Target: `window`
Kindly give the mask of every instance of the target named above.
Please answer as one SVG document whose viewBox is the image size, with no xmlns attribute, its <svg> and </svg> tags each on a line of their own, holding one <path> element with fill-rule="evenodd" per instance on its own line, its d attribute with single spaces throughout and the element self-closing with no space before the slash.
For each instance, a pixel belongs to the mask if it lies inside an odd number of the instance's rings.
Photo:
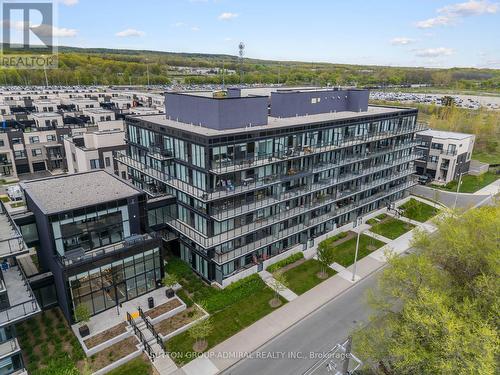
<svg viewBox="0 0 500 375">
<path fill-rule="evenodd" d="M 4 147 L 5 144 L 3 140 L 0 140 L 0 147 Z"/>
<path fill-rule="evenodd" d="M 90 168 L 92 169 L 96 169 L 100 168 L 100 166 L 99 159 L 91 159 L 90 162 Z"/>
<path fill-rule="evenodd" d="M 431 148 L 439 150 L 442 150 L 443 148 L 443 144 L 439 143 L 435 143 L 433 142 L 431 146 Z"/>
<path fill-rule="evenodd" d="M 106 167 L 110 167 L 111 163 L 110 162 L 110 157 L 105 157 L 105 165 Z"/>
<path fill-rule="evenodd" d="M 429 162 L 430 161 L 432 163 L 437 163 L 438 161 L 438 156 L 430 156 Z"/>
<path fill-rule="evenodd" d="M 21 144 L 22 142 L 21 138 L 12 138 L 12 144 Z"/>
<path fill-rule="evenodd" d="M 47 142 L 56 141 L 56 136 L 54 135 L 47 135 Z"/>
<path fill-rule="evenodd" d="M 29 142 L 32 143 L 39 143 L 39 137 L 37 136 L 32 136 L 30 137 L 29 138 Z"/>
<path fill-rule="evenodd" d="M 25 158 L 26 156 L 26 154 L 24 150 L 20 150 L 22 151 L 14 151 L 14 156 L 16 159 L 21 158 Z"/>
<path fill-rule="evenodd" d="M 38 148 L 30 150 L 32 151 L 32 156 L 34 156 L 34 157 L 42 155 L 42 150 Z"/>
</svg>

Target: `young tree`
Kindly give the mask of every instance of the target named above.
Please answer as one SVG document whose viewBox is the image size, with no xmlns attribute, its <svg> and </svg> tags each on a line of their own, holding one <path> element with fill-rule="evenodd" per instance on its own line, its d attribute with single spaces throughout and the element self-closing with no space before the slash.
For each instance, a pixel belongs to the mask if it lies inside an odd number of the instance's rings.
<svg viewBox="0 0 500 375">
<path fill-rule="evenodd" d="M 272 289 L 275 293 L 273 298 L 269 302 L 272 307 L 277 307 L 281 305 L 281 301 L 279 297 L 279 292 L 283 291 L 283 290 L 287 289 L 288 285 L 288 282 L 286 277 L 282 271 L 278 269 L 273 275 L 273 280 L 271 284 Z"/>
<path fill-rule="evenodd" d="M 173 288 L 177 283 L 178 285 L 179 280 L 177 276 L 174 274 L 170 273 L 166 275 L 163 280 L 163 285 L 168 288 Z"/>
<path fill-rule="evenodd" d="M 75 320 L 81 325 L 82 325 L 86 323 L 90 320 L 91 315 L 89 310 L 87 306 L 83 304 L 79 304 L 75 309 Z"/>
<path fill-rule="evenodd" d="M 193 345 L 193 350 L 200 352 L 204 351 L 208 345 L 206 338 L 211 334 L 213 330 L 213 326 L 210 318 L 201 320 L 201 321 L 192 326 L 189 330 L 189 336 L 195 341 Z"/>
<path fill-rule="evenodd" d="M 326 271 L 329 266 L 334 262 L 335 258 L 335 256 L 333 250 L 327 243 L 323 242 L 321 242 L 318 246 L 317 252 L 317 256 L 318 260 L 321 264 L 321 271 L 320 271 L 318 276 L 321 278 L 325 278 L 327 277 L 327 273 Z"/>
<path fill-rule="evenodd" d="M 437 221 L 438 236 L 419 231 L 413 244 L 419 251 L 403 257 L 390 257 L 388 266 L 381 276 L 378 287 L 371 293 L 369 301 L 375 313 L 368 326 L 356 332 L 354 339 L 355 350 L 362 355 L 362 359 L 378 373 L 391 374 L 495 374 L 499 343 L 498 318 L 500 288 L 498 259 L 500 259 L 499 235 L 500 221 L 500 205 L 485 207 L 468 211 L 461 216 L 451 215 Z"/>
</svg>

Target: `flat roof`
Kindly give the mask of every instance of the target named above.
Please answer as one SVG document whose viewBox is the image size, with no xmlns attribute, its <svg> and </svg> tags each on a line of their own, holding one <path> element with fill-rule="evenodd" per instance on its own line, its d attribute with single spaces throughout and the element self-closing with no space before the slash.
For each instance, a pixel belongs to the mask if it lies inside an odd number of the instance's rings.
<svg viewBox="0 0 500 375">
<path fill-rule="evenodd" d="M 268 116 L 268 124 L 264 125 L 238 128 L 219 130 L 201 126 L 184 123 L 173 120 L 167 118 L 165 114 L 151 115 L 145 115 L 129 116 L 129 118 L 133 118 L 168 127 L 207 136 L 219 136 L 237 133 L 265 130 L 309 124 L 320 123 L 324 122 L 359 118 L 374 115 L 388 114 L 411 110 L 413 108 L 386 107 L 380 106 L 369 106 L 367 111 L 361 112 L 344 111 L 340 112 L 324 113 L 311 115 L 282 118 Z"/>
<path fill-rule="evenodd" d="M 135 196 L 142 192 L 116 177 L 102 170 L 59 176 L 35 180 L 21 182 L 20 185 L 33 200 L 38 207 L 47 215 L 76 209 L 88 206 L 96 205 L 115 200 L 127 198 Z"/>
<path fill-rule="evenodd" d="M 34 112 L 30 114 L 34 117 L 41 117 L 39 118 L 48 117 L 61 117 L 63 116 L 59 113 L 53 112 Z"/>
<path fill-rule="evenodd" d="M 458 140 L 473 137 L 473 134 L 462 133 L 437 130 L 427 129 L 429 130 L 422 131 L 418 133 L 419 135 L 430 136 L 431 136 L 435 138 L 448 139 L 456 139 Z"/>
<path fill-rule="evenodd" d="M 89 108 L 83 109 L 83 112 L 86 112 L 94 114 L 112 113 L 115 113 L 111 110 L 107 109 L 99 107 L 100 108 Z"/>
</svg>

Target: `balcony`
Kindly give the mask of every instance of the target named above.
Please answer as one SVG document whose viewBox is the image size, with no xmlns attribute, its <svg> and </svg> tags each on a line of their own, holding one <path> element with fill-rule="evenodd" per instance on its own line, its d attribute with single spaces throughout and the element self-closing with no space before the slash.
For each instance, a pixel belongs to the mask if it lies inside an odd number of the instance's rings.
<svg viewBox="0 0 500 375">
<path fill-rule="evenodd" d="M 20 231 L 16 223 L 12 219 L 9 214 L 3 202 L 0 200 L 0 259 L 11 256 L 19 255 L 28 252 L 29 250 L 24 241 Z"/>
<path fill-rule="evenodd" d="M 157 160 L 162 161 L 169 160 L 174 158 L 174 155 L 173 150 L 169 149 L 165 149 L 161 147 L 155 146 L 148 148 L 148 155 L 153 158 Z"/>
<path fill-rule="evenodd" d="M 16 353 L 20 351 L 20 347 L 17 338 L 13 338 L 1 343 L 0 344 L 0 360 L 6 357 L 11 356 Z"/>
<path fill-rule="evenodd" d="M 372 167 L 353 173 L 345 174 L 339 177 L 334 177 L 328 178 L 287 191 L 279 193 L 279 194 L 261 199 L 259 201 L 246 204 L 232 208 L 228 207 L 219 209 L 215 208 L 211 216 L 216 220 L 220 221 L 259 209 L 265 208 L 295 198 L 322 190 L 328 187 L 331 187 L 363 177 L 373 173 L 379 172 L 404 163 L 413 161 L 420 157 L 420 154 L 411 154 L 411 155 Z"/>
<path fill-rule="evenodd" d="M 349 197 L 362 193 L 369 190 L 411 175 L 415 172 L 412 168 L 360 186 L 356 189 L 343 191 L 324 197 L 324 199 L 291 209 L 282 211 L 275 215 L 259 219 L 250 223 L 212 237 L 208 237 L 179 220 L 174 219 L 167 223 L 167 224 L 180 233 L 205 248 L 213 247 L 224 243 L 239 237 L 247 235 L 257 230 L 272 226 L 278 224 L 283 221 L 299 216 Z"/>
<path fill-rule="evenodd" d="M 65 268 L 70 268 L 81 265 L 94 262 L 100 259 L 117 255 L 131 248 L 143 248 L 144 251 L 160 245 L 160 238 L 153 234 L 144 234 L 140 235 L 133 235 L 120 242 L 108 246 L 100 247 L 96 249 L 86 251 L 82 248 L 67 251 L 64 256 L 56 255 L 56 260 Z"/>
<path fill-rule="evenodd" d="M 303 146 L 297 148 L 284 150 L 273 153 L 262 155 L 258 155 L 252 158 L 235 160 L 228 159 L 219 161 L 213 161 L 210 172 L 217 174 L 224 174 L 240 170 L 262 166 L 302 157 L 336 150 L 361 144 L 389 138 L 397 136 L 416 132 L 427 129 L 426 124 L 418 124 L 413 127 L 407 127 L 392 131 L 381 132 L 340 140 L 333 144 L 318 146 Z"/>
<path fill-rule="evenodd" d="M 415 181 L 411 180 L 393 188 L 390 190 L 378 193 L 374 195 L 354 203 L 316 217 L 310 220 L 308 224 L 302 223 L 298 224 L 292 227 L 281 230 L 268 236 L 238 248 L 227 252 L 216 252 L 214 260 L 216 263 L 220 265 L 238 257 L 243 256 L 251 252 L 270 245 L 292 235 L 300 233 L 308 229 L 339 216 L 358 209 L 364 206 L 388 197 L 415 185 Z"/>
<path fill-rule="evenodd" d="M 457 151 L 455 150 L 442 150 L 440 151 L 441 155 L 450 156 L 455 156 L 457 155 Z"/>
<path fill-rule="evenodd" d="M 7 269 L 1 271 L 1 279 L 0 294 L 6 295 L 7 299 L 5 301 L 3 308 L 0 312 L 0 327 L 18 322 L 26 319 L 40 312 L 41 311 L 34 294 L 32 291 L 27 278 L 24 273 L 21 267 L 17 266 L 12 266 Z"/>
</svg>

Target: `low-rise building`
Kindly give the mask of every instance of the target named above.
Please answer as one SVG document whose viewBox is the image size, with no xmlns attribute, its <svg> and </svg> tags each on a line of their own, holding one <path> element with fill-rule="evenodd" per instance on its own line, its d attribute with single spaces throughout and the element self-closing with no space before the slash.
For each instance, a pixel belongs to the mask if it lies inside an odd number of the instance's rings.
<svg viewBox="0 0 500 375">
<path fill-rule="evenodd" d="M 422 151 L 422 156 L 416 162 L 416 173 L 420 175 L 425 176 L 437 183 L 446 184 L 453 180 L 458 179 L 459 175 L 468 173 L 475 140 L 475 136 L 471 134 L 434 130 L 429 129 L 417 133 L 416 138 L 419 142 L 417 148 Z"/>
</svg>

